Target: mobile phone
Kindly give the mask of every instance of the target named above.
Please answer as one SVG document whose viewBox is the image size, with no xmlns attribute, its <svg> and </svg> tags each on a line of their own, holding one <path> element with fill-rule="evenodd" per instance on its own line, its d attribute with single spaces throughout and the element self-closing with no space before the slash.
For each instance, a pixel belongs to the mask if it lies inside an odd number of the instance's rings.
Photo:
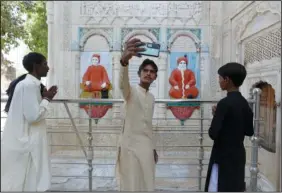
<svg viewBox="0 0 282 193">
<path fill-rule="evenodd" d="M 159 57 L 160 49 L 160 44 L 156 43 L 152 43 L 142 42 L 145 44 L 139 47 L 141 48 L 145 48 L 146 50 L 141 52 L 137 52 L 141 55 L 156 57 Z"/>
</svg>

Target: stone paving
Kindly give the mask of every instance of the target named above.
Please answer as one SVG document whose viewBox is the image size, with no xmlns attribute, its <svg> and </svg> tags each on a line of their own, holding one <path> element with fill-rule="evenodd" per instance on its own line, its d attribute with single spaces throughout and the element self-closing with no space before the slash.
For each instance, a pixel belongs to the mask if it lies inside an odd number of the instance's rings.
<svg viewBox="0 0 282 193">
<path fill-rule="evenodd" d="M 156 168 L 156 189 L 164 191 L 168 190 L 175 191 L 198 191 L 198 179 L 197 160 L 180 160 L 176 161 L 168 160 L 160 160 Z M 88 166 L 85 159 L 74 159 L 56 158 L 52 158 L 52 191 L 88 191 Z M 92 186 L 94 191 L 117 191 L 117 186 L 116 181 L 114 177 L 115 173 L 115 158 L 96 158 L 93 163 L 93 179 Z M 205 176 L 206 172 L 206 167 L 204 167 L 203 176 Z M 204 177 L 202 183 L 202 188 L 204 185 Z M 63 163 L 65 164 L 58 164 Z"/>
</svg>

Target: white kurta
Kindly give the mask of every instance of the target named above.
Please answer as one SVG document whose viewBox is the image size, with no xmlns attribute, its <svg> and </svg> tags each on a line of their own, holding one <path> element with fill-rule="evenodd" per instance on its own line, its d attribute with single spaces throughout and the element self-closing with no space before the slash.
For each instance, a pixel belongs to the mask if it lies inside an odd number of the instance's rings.
<svg viewBox="0 0 282 193">
<path fill-rule="evenodd" d="M 129 85 L 128 67 L 121 67 L 119 85 L 125 100 L 125 117 L 124 124 L 118 147 L 119 147 L 117 158 L 116 171 L 120 191 L 154 191 L 155 187 L 155 164 L 153 151 L 155 148 L 155 142 L 153 139 L 153 135 L 152 120 L 154 108 L 154 96 L 138 85 L 134 87 Z"/>
<path fill-rule="evenodd" d="M 45 191 L 50 188 L 51 182 L 50 164 L 48 154 L 49 153 L 47 139 L 47 127 L 45 122 L 45 118 L 49 102 L 41 97 L 40 90 L 40 81 L 31 75 L 27 75 L 25 79 L 17 84 L 10 107 L 7 118 L 6 123 L 1 141 L 1 191 Z"/>
</svg>

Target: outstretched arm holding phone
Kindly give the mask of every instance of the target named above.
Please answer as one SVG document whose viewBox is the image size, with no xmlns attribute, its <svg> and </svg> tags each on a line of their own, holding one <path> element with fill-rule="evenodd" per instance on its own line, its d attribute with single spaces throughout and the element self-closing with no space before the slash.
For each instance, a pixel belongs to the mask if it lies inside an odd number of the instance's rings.
<svg viewBox="0 0 282 193">
<path fill-rule="evenodd" d="M 128 71 L 129 60 L 134 56 L 138 56 L 138 57 L 142 56 L 137 52 L 144 51 L 144 48 L 137 47 L 144 44 L 138 39 L 133 39 L 131 40 L 125 44 L 125 48 L 122 56 L 120 61 L 121 65 L 119 83 L 119 87 L 122 92 L 123 97 L 126 101 L 127 100 L 130 94 L 130 87 Z"/>
<path fill-rule="evenodd" d="M 149 88 L 153 81 L 155 81 L 157 77 L 158 68 L 154 61 L 146 58 L 140 65 L 137 73 L 140 79 L 139 85 L 130 85 L 128 70 L 129 60 L 134 56 L 141 57 L 144 53 L 147 47 L 142 46 L 146 44 L 137 39 L 132 39 L 125 44 L 125 48 L 120 60 L 121 66 L 119 80 L 119 87 L 125 100 L 124 106 L 125 112 L 124 123 L 119 143 L 118 159 L 116 164 L 117 178 L 120 180 L 119 187 L 121 191 L 154 191 L 155 185 L 155 166 L 158 161 L 158 156 L 155 147 L 155 142 L 153 132 L 152 120 L 154 112 L 154 97 L 152 93 L 150 93 Z"/>
</svg>

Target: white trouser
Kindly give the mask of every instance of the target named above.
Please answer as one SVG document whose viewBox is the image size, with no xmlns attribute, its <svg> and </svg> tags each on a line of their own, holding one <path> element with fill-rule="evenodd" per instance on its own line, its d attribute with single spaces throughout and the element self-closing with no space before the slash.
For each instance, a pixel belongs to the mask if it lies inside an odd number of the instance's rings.
<svg viewBox="0 0 282 193">
<path fill-rule="evenodd" d="M 208 192 L 217 192 L 218 190 L 218 164 L 213 164 L 212 167 L 212 169 L 209 183 Z"/>
</svg>

